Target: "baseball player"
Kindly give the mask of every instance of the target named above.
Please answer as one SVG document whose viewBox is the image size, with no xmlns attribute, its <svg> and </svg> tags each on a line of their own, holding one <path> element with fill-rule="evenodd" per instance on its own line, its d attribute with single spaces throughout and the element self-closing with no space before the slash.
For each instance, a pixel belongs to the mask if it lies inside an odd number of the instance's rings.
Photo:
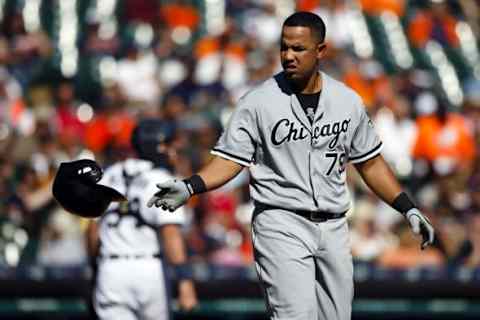
<svg viewBox="0 0 480 320">
<path fill-rule="evenodd" d="M 180 307 L 186 310 L 193 308 L 197 302 L 190 271 L 186 261 L 186 256 L 180 226 L 185 220 L 183 209 L 177 214 L 166 212 L 159 213 L 158 209 L 146 207 L 148 195 L 155 191 L 155 181 L 173 178 L 168 165 L 169 157 L 174 151 L 170 145 L 175 133 L 174 126 L 156 119 L 146 119 L 139 123 L 132 135 L 132 144 L 139 158 L 131 158 L 113 165 L 107 169 L 99 183 L 117 190 L 127 198 L 129 202 L 112 202 L 103 215 L 98 220 L 92 220 L 87 233 L 87 245 L 91 255 L 96 257 L 98 265 L 93 300 L 94 310 L 100 319 L 130 320 L 169 319 L 169 311 L 168 296 L 163 258 L 167 259 L 173 265 L 178 281 L 178 299 Z"/>
<path fill-rule="evenodd" d="M 319 63 L 325 52 L 325 25 L 319 16 L 306 12 L 297 12 L 287 18 L 282 27 L 280 55 L 283 71 L 251 91 L 241 98 L 229 123 L 212 152 L 216 157 L 196 175 L 182 181 L 170 180 L 156 185 L 160 190 L 152 196 L 148 204 L 174 211 L 186 202 L 190 196 L 217 188 L 239 173 L 243 167 L 248 167 L 251 173 L 250 192 L 255 204 L 252 223 L 252 233 L 257 273 L 264 291 L 270 319 L 308 319 L 343 320 L 350 319 L 353 294 L 353 267 L 345 212 L 349 209 L 350 200 L 346 183 L 345 168 L 348 162 L 353 163 L 368 186 L 381 198 L 404 215 L 415 233 L 423 236 L 422 248 L 432 243 L 434 235 L 433 227 L 403 191 L 380 153 L 382 145 L 359 97 L 354 91 L 319 70 Z"/>
</svg>

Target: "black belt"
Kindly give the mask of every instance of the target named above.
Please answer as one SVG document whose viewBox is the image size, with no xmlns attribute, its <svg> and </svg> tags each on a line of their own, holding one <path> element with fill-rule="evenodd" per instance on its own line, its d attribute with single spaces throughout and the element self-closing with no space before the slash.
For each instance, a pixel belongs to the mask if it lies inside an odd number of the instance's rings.
<svg viewBox="0 0 480 320">
<path fill-rule="evenodd" d="M 131 254 L 125 254 L 121 255 L 117 254 L 101 255 L 101 258 L 104 259 L 129 259 L 133 260 L 140 259 L 155 258 L 160 259 L 162 256 L 161 252 L 156 254 L 135 254 L 129 255 Z"/>
<path fill-rule="evenodd" d="M 311 211 L 307 210 L 291 209 L 283 208 L 266 204 L 256 202 L 258 203 L 254 204 L 261 209 L 279 209 L 289 211 L 301 216 L 313 222 L 324 222 L 328 220 L 342 218 L 346 216 L 346 211 L 340 213 L 336 213 L 325 211 Z"/>
</svg>

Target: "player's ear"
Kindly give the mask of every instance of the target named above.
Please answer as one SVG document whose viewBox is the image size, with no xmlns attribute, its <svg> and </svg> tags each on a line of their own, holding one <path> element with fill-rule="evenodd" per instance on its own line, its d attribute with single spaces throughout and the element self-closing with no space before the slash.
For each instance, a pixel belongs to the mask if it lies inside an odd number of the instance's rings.
<svg viewBox="0 0 480 320">
<path fill-rule="evenodd" d="M 325 42 L 322 42 L 317 44 L 317 58 L 319 59 L 323 58 L 326 52 L 326 50 L 327 46 Z"/>
</svg>

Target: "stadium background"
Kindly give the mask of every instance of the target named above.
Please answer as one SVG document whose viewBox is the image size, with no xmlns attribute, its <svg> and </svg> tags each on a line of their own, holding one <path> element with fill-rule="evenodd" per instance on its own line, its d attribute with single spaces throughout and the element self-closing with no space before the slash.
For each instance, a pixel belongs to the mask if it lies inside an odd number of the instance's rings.
<svg viewBox="0 0 480 320">
<path fill-rule="evenodd" d="M 210 159 L 209 152 L 234 106 L 234 101 L 253 86 L 279 70 L 278 43 L 282 19 L 296 9 L 318 12 L 326 21 L 329 50 L 321 68 L 355 89 L 362 97 L 385 144 L 383 153 L 399 178 L 433 222 L 438 236 L 433 248 L 422 252 L 399 214 L 374 198 L 351 169 L 349 177 L 353 202 L 349 215 L 355 264 L 356 297 L 353 319 L 478 319 L 480 315 L 480 181 L 479 163 L 480 101 L 479 2 L 474 0 L 443 1 L 371 0 L 208 0 L 198 1 L 115 0 L 0 0 L 0 319 L 88 319 L 87 304 L 91 272 L 82 237 L 86 222 L 61 210 L 51 197 L 50 184 L 59 162 L 82 157 L 94 157 L 105 166 L 129 154 L 128 140 L 131 130 L 138 118 L 154 115 L 179 124 L 181 160 L 174 164 L 179 175 L 188 176 Z M 242 174 L 222 189 L 194 199 L 188 204 L 190 220 L 184 230 L 202 304 L 191 316 L 176 312 L 175 319 L 264 319 L 264 308 L 252 263 L 249 223 L 251 204 L 248 199 L 247 174 Z"/>
</svg>

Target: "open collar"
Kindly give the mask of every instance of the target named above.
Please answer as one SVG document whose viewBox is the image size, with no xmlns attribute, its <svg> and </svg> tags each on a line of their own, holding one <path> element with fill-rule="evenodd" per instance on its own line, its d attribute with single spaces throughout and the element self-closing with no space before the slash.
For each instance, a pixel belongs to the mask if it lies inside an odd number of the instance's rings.
<svg viewBox="0 0 480 320">
<path fill-rule="evenodd" d="M 291 107 L 293 112 L 295 116 L 308 131 L 312 134 L 312 126 L 323 117 L 323 114 L 325 110 L 325 105 L 327 98 L 328 92 L 328 88 L 329 80 L 327 75 L 323 72 L 319 71 L 322 81 L 322 87 L 321 92 L 316 110 L 314 120 L 312 125 L 310 122 L 298 99 L 297 95 L 292 93 L 290 96 L 291 101 L 290 102 Z"/>
</svg>

